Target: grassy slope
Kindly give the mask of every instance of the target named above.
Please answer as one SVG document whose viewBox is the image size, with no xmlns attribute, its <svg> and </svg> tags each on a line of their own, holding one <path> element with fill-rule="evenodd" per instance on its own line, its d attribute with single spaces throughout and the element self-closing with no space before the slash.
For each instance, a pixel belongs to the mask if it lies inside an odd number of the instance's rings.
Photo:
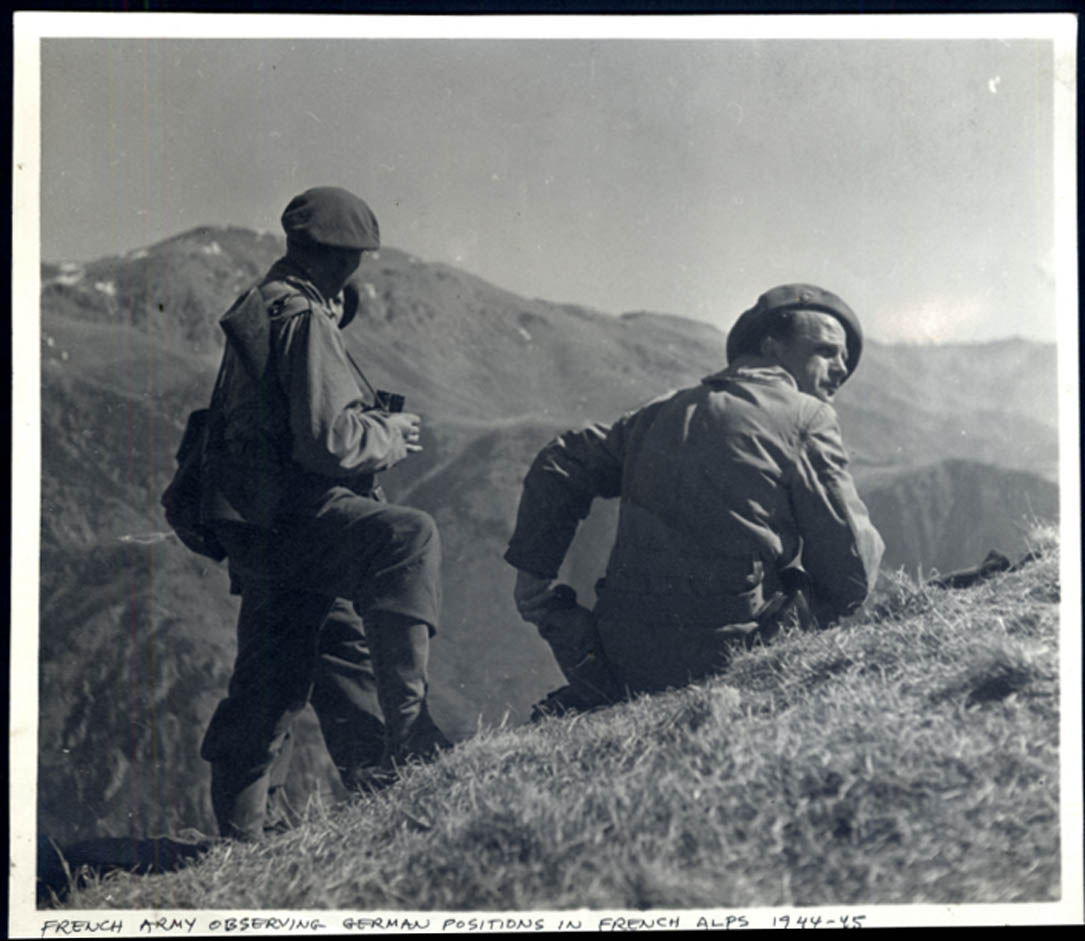
<svg viewBox="0 0 1085 941">
<path fill-rule="evenodd" d="M 533 909 L 1041 901 L 1060 894 L 1058 807 L 1058 553 L 1050 545 L 1040 561 L 975 588 L 953 591 L 919 588 L 900 575 L 864 616 L 823 634 L 795 636 L 739 656 L 728 674 L 718 680 L 579 717 L 549 720 L 537 726 L 485 730 L 431 766 L 413 769 L 394 789 L 335 809 L 310 805 L 302 828 L 262 844 L 217 847 L 201 864 L 164 877 L 107 876 L 71 897 L 70 908 L 399 909 L 529 910 Z"/>
</svg>

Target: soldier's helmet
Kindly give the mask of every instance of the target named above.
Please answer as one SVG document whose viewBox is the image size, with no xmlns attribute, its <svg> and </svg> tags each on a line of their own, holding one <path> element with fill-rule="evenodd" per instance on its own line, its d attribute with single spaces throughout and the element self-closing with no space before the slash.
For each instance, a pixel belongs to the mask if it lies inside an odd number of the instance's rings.
<svg viewBox="0 0 1085 941">
<path fill-rule="evenodd" d="M 307 244 L 354 250 L 376 250 L 380 244 L 379 227 L 376 217 L 364 200 L 344 188 L 329 186 L 310 188 L 292 199 L 282 214 L 281 223 L 288 237 Z"/>
<path fill-rule="evenodd" d="M 732 362 L 741 355 L 758 352 L 760 344 L 772 322 L 771 313 L 783 310 L 812 310 L 831 314 L 841 323 L 845 331 L 848 354 L 847 379 L 853 374 L 861 356 L 863 341 L 862 331 L 857 315 L 840 297 L 816 285 L 797 283 L 777 286 L 762 294 L 755 305 L 741 314 L 728 334 L 726 348 L 728 362 Z"/>
</svg>

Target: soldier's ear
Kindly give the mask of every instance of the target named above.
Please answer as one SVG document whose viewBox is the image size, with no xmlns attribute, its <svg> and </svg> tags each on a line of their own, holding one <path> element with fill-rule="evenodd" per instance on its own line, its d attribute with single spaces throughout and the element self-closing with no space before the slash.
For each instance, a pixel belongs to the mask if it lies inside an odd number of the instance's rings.
<svg viewBox="0 0 1085 941">
<path fill-rule="evenodd" d="M 780 350 L 780 341 L 776 338 L 770 335 L 766 335 L 760 340 L 759 351 L 762 356 L 774 360 L 779 358 Z"/>
</svg>

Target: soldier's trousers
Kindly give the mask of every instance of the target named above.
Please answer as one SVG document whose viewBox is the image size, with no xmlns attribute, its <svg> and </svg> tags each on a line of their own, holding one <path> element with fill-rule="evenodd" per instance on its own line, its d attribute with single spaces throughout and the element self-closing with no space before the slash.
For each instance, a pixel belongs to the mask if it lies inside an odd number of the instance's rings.
<svg viewBox="0 0 1085 941">
<path fill-rule="evenodd" d="M 308 591 L 330 598 L 348 598 L 359 612 L 380 611 L 430 625 L 431 635 L 437 629 L 440 601 L 440 540 L 434 519 L 421 510 L 387 503 L 382 499 L 359 496 L 343 487 L 332 487 L 311 511 L 296 515 L 282 514 L 276 535 L 245 525 L 219 524 L 215 530 L 228 554 L 231 573 L 240 577 L 241 583 L 254 579 L 276 582 L 298 591 Z"/>
<path fill-rule="evenodd" d="M 238 650 L 227 698 L 220 702 L 207 731 L 200 755 L 212 764 L 212 801 L 221 832 L 230 836 L 257 837 L 270 822 L 266 813 L 284 784 L 291 752 L 291 725 L 311 700 L 329 752 L 346 787 L 351 788 L 361 772 L 380 763 L 385 738 L 371 654 L 360 615 L 378 617 L 392 615 L 436 629 L 439 600 L 439 540 L 432 519 L 420 511 L 359 497 L 337 487 L 316 516 L 288 521 L 275 538 L 246 527 L 224 525 L 217 528 L 241 588 L 242 604 L 238 624 Z"/>
<path fill-rule="evenodd" d="M 619 619 L 604 617 L 597 618 L 597 628 L 603 655 L 618 685 L 632 693 L 661 691 L 670 688 L 679 688 L 726 671 L 736 651 L 769 642 L 782 631 L 817 629 L 817 623 L 811 613 L 806 594 L 800 591 L 785 595 L 781 593 L 760 620 L 716 626 L 691 625 L 679 619 L 640 620 L 636 618 Z"/>
</svg>

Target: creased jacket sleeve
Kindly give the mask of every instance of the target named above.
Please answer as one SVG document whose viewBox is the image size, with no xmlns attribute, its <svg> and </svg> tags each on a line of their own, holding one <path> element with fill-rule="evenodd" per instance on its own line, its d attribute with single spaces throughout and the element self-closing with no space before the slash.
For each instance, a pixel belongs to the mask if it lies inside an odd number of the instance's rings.
<svg viewBox="0 0 1085 941">
<path fill-rule="evenodd" d="M 612 498 L 620 495 L 627 422 L 623 419 L 611 426 L 594 424 L 582 430 L 566 432 L 551 442 L 537 455 L 525 479 L 514 532 L 504 558 L 516 568 L 555 578 L 581 520 L 586 517 L 594 497 Z"/>
<path fill-rule="evenodd" d="M 884 549 L 883 540 L 871 523 L 867 510 L 859 496 L 847 467 L 848 462 L 834 410 L 828 406 L 821 406 L 813 417 L 801 444 L 791 490 L 792 509 L 803 540 L 803 564 L 812 580 L 815 596 L 832 607 L 840 615 L 850 613 L 864 601 L 874 584 Z"/>
<path fill-rule="evenodd" d="M 279 377 L 288 399 L 293 459 L 306 469 L 324 476 L 335 478 L 382 471 L 403 459 L 407 453 L 401 431 L 390 426 L 379 412 L 367 412 L 356 380 L 349 366 L 335 322 L 318 310 L 292 316 L 280 335 Z"/>
</svg>

